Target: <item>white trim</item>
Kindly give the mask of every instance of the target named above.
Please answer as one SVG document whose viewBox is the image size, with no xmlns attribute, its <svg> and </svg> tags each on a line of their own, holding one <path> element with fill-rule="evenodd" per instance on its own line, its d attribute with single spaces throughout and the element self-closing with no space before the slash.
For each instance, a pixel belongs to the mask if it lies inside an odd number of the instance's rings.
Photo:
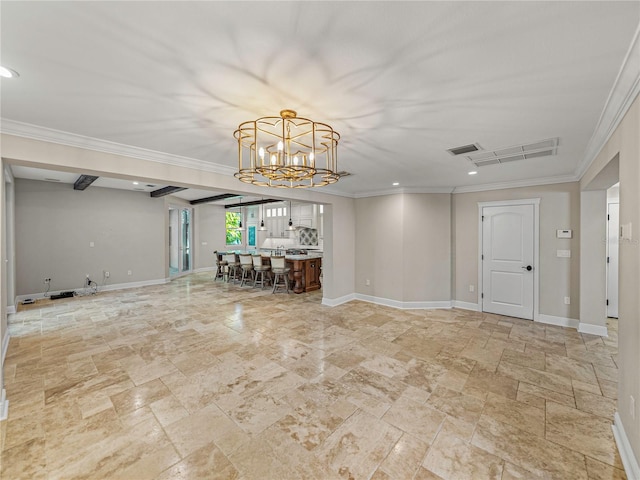
<svg viewBox="0 0 640 480">
<path fill-rule="evenodd" d="M 4 365 L 5 359 L 8 348 L 10 338 L 9 329 L 7 328 L 4 335 L 2 342 L 2 353 L 1 366 L 3 369 Z"/>
<path fill-rule="evenodd" d="M 334 299 L 330 299 L 323 297 L 322 301 L 322 305 L 333 307 L 338 306 L 356 299 L 355 294 L 353 293 Z"/>
<path fill-rule="evenodd" d="M 98 286 L 97 293 L 135 288 L 149 286 L 158 285 L 168 283 L 171 279 L 163 278 L 165 279 L 148 280 L 144 281 Z M 36 300 L 45 298 L 44 293 L 38 293 L 34 294 L 18 295 L 16 298 L 16 303 L 21 303 L 23 300 L 31 298 Z M 64 291 L 78 291 L 85 290 L 82 288 L 77 288 L 73 289 L 68 289 L 48 292 L 49 296 L 51 295 L 58 294 Z"/>
<path fill-rule="evenodd" d="M 425 193 L 430 194 L 450 194 L 454 192 L 454 187 L 397 187 L 399 188 L 394 188 L 357 193 L 353 195 L 353 198 L 366 198 L 370 197 L 403 194 L 421 194 Z"/>
<path fill-rule="evenodd" d="M 480 307 L 479 304 L 475 303 L 465 302 L 454 300 L 452 302 L 452 307 L 462 309 L 474 311 L 480 311 Z"/>
<path fill-rule="evenodd" d="M 478 284 L 478 301 L 479 311 L 483 311 L 483 300 L 482 296 L 483 290 L 483 262 L 482 258 L 483 252 L 483 222 L 482 220 L 484 207 L 496 207 L 526 205 L 534 205 L 534 252 L 533 267 L 534 283 L 533 316 L 534 320 L 539 317 L 539 297 L 540 283 L 539 273 L 540 241 L 539 237 L 540 233 L 540 198 L 529 198 L 527 199 L 518 199 L 482 202 L 478 202 Z"/>
<path fill-rule="evenodd" d="M 575 182 L 579 181 L 579 177 L 575 175 L 561 175 L 563 176 L 545 177 L 533 179 L 514 180 L 512 181 L 478 185 L 470 186 L 459 186 L 454 188 L 452 193 L 454 194 L 478 192 L 527 187 Z"/>
<path fill-rule="evenodd" d="M 100 152 L 141 159 L 165 164 L 196 169 L 231 176 L 236 172 L 235 168 L 193 158 L 185 157 L 137 147 L 80 135 L 3 118 L 0 124 L 0 132 L 6 134 L 64 145 L 82 148 Z"/>
<path fill-rule="evenodd" d="M 438 301 L 404 302 L 391 299 L 360 294 L 356 293 L 355 298 L 359 300 L 374 304 L 386 306 L 399 309 L 448 309 L 452 308 L 452 301 Z"/>
<path fill-rule="evenodd" d="M 477 202 L 480 209 L 480 211 L 482 207 L 498 207 L 520 205 L 540 205 L 540 198 L 531 198 L 527 199 L 521 199 L 503 200 L 497 201 Z"/>
<path fill-rule="evenodd" d="M 617 411 L 614 416 L 614 423 L 612 426 L 613 433 L 624 468 L 627 477 L 631 480 L 636 480 L 640 479 L 640 467 L 627 436 L 622 423 L 621 418 Z"/>
<path fill-rule="evenodd" d="M 607 327 L 598 325 L 588 324 L 580 321 L 578 328 L 578 333 L 584 333 L 604 337 L 608 337 Z"/>
<path fill-rule="evenodd" d="M 7 308 L 7 314 L 15 314 L 17 310 L 15 304 L 13 305 L 9 305 L 5 308 Z"/>
<path fill-rule="evenodd" d="M 580 179 L 591 165 L 620 123 L 636 98 L 640 93 L 640 25 L 639 25 L 606 101 L 596 127 L 588 144 L 582 161 L 576 169 L 575 174 Z"/>
<path fill-rule="evenodd" d="M 545 324 L 554 325 L 558 326 L 565 327 L 573 328 L 577 330 L 580 322 L 576 319 L 565 317 L 561 317 L 543 314 L 538 314 L 538 316 L 534 318 L 534 321 Z"/>
<path fill-rule="evenodd" d="M 8 417 L 8 413 L 9 401 L 6 397 L 6 391 L 3 387 L 0 392 L 0 421 L 6 420 Z"/>
</svg>

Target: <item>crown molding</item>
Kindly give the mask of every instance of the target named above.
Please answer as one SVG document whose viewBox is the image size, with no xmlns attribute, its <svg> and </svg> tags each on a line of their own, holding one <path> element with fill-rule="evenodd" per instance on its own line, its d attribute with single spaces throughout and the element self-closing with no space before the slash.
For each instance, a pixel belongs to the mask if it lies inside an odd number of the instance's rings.
<svg viewBox="0 0 640 480">
<path fill-rule="evenodd" d="M 589 142 L 583 158 L 575 172 L 576 178 L 581 179 L 598 155 L 622 120 L 636 98 L 640 93 L 640 23 L 607 99 L 593 134 Z"/>
<path fill-rule="evenodd" d="M 579 179 L 574 175 L 561 175 L 563 176 L 548 177 L 544 177 L 532 179 L 517 180 L 506 182 L 469 186 L 455 187 L 452 194 L 469 193 L 485 191 L 527 187 L 548 185 L 555 184 L 577 182 Z"/>
<path fill-rule="evenodd" d="M 453 193 L 454 187 L 406 187 L 404 188 L 396 188 L 380 190 L 358 193 L 354 194 L 352 198 L 365 198 L 370 197 L 391 195 L 400 194 L 422 194 L 426 193 L 433 194 L 449 194 Z"/>
<path fill-rule="evenodd" d="M 0 121 L 0 133 L 6 134 L 80 148 L 111 154 L 124 156 L 176 166 L 206 171 L 231 176 L 236 172 L 233 168 L 197 159 L 170 154 L 80 135 L 3 118 Z"/>
</svg>

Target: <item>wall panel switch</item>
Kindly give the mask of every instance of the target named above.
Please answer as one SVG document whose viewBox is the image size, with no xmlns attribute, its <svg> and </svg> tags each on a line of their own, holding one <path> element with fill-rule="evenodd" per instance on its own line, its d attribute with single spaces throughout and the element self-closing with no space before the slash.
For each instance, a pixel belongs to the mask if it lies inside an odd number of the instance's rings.
<svg viewBox="0 0 640 480">
<path fill-rule="evenodd" d="M 557 257 L 560 258 L 570 258 L 571 256 L 571 251 L 569 250 L 557 250 Z"/>
</svg>

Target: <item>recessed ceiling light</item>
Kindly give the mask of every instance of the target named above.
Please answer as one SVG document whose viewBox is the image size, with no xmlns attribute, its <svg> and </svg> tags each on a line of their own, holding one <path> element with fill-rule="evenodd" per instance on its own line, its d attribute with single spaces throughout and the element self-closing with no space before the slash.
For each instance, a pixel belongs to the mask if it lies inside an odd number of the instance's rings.
<svg viewBox="0 0 640 480">
<path fill-rule="evenodd" d="M 140 183 L 136 181 L 131 182 L 134 184 L 132 185 L 137 185 Z"/>
<path fill-rule="evenodd" d="M 468 175 L 475 175 L 479 172 L 475 171 L 472 171 L 468 172 Z"/>
<path fill-rule="evenodd" d="M 400 185 L 399 184 L 399 182 L 395 182 L 391 185 L 396 186 Z"/>
<path fill-rule="evenodd" d="M 6 67 L 2 66 L 0 66 L 0 77 L 7 78 L 12 78 L 19 77 L 19 74 L 15 71 Z"/>
</svg>

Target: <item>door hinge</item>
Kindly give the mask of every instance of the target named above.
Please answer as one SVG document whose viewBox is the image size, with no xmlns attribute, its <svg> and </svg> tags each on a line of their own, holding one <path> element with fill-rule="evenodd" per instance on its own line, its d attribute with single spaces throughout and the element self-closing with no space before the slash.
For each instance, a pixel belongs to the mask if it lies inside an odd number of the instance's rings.
<svg viewBox="0 0 640 480">
<path fill-rule="evenodd" d="M 482 292 L 481 294 L 481 298 L 484 298 L 484 294 Z"/>
<path fill-rule="evenodd" d="M 483 253 L 481 256 L 481 260 L 484 260 L 484 256 Z"/>
<path fill-rule="evenodd" d="M 607 218 L 608 222 L 610 220 L 610 216 L 608 213 Z"/>
<path fill-rule="evenodd" d="M 481 220 L 484 221 L 484 217 L 485 219 L 484 215 L 482 215 Z"/>
<path fill-rule="evenodd" d="M 610 263 L 610 257 L 607 257 L 607 258 L 606 262 L 609 263 Z"/>
<path fill-rule="evenodd" d="M 609 305 L 609 301 L 607 298 L 606 303 L 607 307 Z"/>
</svg>

